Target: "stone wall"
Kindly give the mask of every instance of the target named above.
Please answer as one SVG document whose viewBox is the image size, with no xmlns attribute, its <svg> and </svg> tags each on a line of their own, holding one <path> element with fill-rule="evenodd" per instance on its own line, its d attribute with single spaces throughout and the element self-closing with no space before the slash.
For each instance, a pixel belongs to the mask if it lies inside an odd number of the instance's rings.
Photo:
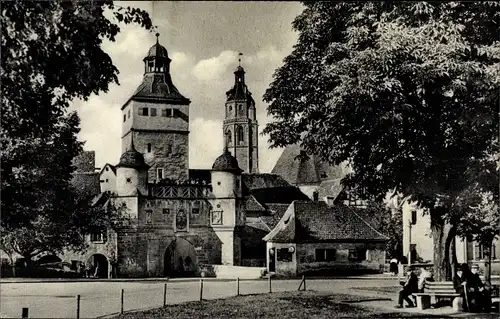
<svg viewBox="0 0 500 319">
<path fill-rule="evenodd" d="M 118 236 L 116 232 L 110 229 L 106 233 L 105 240 L 101 242 L 91 242 L 88 234 L 86 238 L 87 247 L 84 251 L 80 252 L 75 252 L 71 250 L 65 250 L 62 255 L 58 256 L 62 259 L 60 260 L 67 262 L 71 264 L 74 261 L 84 262 L 82 263 L 88 264 L 91 257 L 96 254 L 100 254 L 106 257 L 108 264 L 108 277 L 112 276 L 111 275 L 111 266 L 110 262 L 117 256 L 117 250 Z"/>
<path fill-rule="evenodd" d="M 138 132 L 134 131 L 134 145 L 137 151 L 141 152 L 144 156 L 146 162 L 150 167 L 148 175 L 148 182 L 153 183 L 158 180 L 157 171 L 158 168 L 163 169 L 163 178 L 167 178 L 173 180 L 188 180 L 189 148 L 188 132 Z M 122 145 L 126 148 L 130 143 L 131 135 L 130 133 L 122 138 Z M 149 143 L 153 151 L 147 152 Z"/>
<path fill-rule="evenodd" d="M 188 244 L 183 247 L 183 251 L 178 252 L 181 256 L 192 254 L 186 250 L 191 250 L 195 253 L 195 258 L 191 258 L 196 268 L 195 275 L 199 274 L 199 265 L 207 263 L 216 264 L 220 264 L 221 258 L 220 241 L 211 228 L 207 227 L 193 227 L 187 232 L 174 232 L 172 228 L 162 227 L 134 227 L 136 228 L 121 229 L 118 238 L 119 275 L 123 277 L 160 277 L 164 276 L 165 259 L 165 254 L 169 245 L 176 240 L 185 240 Z"/>
</svg>

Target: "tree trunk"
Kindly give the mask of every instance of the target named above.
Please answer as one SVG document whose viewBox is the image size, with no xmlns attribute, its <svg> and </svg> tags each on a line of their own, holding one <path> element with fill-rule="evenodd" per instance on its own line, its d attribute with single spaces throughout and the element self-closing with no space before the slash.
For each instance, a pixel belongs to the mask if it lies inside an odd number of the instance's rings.
<svg viewBox="0 0 500 319">
<path fill-rule="evenodd" d="M 433 239 L 433 246 L 434 276 L 436 281 L 444 281 L 451 280 L 450 257 L 450 248 L 452 241 L 455 236 L 455 229 L 450 224 L 445 222 L 440 216 L 437 218 L 431 214 L 431 227 Z"/>
<path fill-rule="evenodd" d="M 450 233 L 450 236 L 453 235 L 451 241 L 450 250 L 449 254 L 451 263 L 450 267 L 451 271 L 451 279 L 454 279 L 458 265 L 458 262 L 456 254 L 456 236 Z"/>
<path fill-rule="evenodd" d="M 484 281 L 490 288 L 491 286 L 491 251 L 493 240 L 492 238 L 492 240 L 488 240 L 484 245 L 484 253 L 486 262 L 485 263 Z"/>
</svg>

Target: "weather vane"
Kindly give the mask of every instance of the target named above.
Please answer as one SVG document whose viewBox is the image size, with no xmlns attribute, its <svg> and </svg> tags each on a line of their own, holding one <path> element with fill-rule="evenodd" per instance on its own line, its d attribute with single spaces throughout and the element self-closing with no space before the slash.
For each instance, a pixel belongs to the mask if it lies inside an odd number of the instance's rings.
<svg viewBox="0 0 500 319">
<path fill-rule="evenodd" d="M 155 35 L 157 38 L 157 43 L 159 43 L 159 37 L 160 35 L 158 31 Z"/>
</svg>

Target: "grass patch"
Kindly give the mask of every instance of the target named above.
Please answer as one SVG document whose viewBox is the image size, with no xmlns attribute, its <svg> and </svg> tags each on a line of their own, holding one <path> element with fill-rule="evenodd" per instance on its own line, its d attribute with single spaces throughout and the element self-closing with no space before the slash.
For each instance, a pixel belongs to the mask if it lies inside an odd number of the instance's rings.
<svg viewBox="0 0 500 319">
<path fill-rule="evenodd" d="M 409 313 L 395 312 L 386 312 L 376 309 L 354 305 L 353 302 L 361 302 L 364 297 L 345 295 L 335 295 L 311 291 L 304 292 L 284 292 L 268 294 L 248 295 L 215 300 L 209 300 L 201 302 L 189 302 L 151 310 L 129 313 L 116 316 L 121 319 L 130 318 L 283 318 L 292 319 L 315 318 L 339 318 L 343 317 L 354 318 L 375 318 L 421 317 L 423 316 Z"/>
</svg>

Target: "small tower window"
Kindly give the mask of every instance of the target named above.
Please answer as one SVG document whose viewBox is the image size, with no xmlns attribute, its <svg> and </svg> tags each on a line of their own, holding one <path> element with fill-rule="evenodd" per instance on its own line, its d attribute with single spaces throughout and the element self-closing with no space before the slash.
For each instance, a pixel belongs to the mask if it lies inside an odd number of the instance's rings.
<svg viewBox="0 0 500 319">
<path fill-rule="evenodd" d="M 239 126 L 237 129 L 237 141 L 239 145 L 243 145 L 244 143 L 244 132 L 243 127 Z"/>
<path fill-rule="evenodd" d="M 130 118 L 131 114 L 130 110 L 128 110 L 128 118 Z"/>
<path fill-rule="evenodd" d="M 148 64 L 148 71 L 151 72 L 154 70 L 154 61 L 150 61 Z"/>
<path fill-rule="evenodd" d="M 123 122 L 126 122 L 126 116 L 124 113 L 123 118 Z"/>
<path fill-rule="evenodd" d="M 230 130 L 229 129 L 226 133 L 227 139 L 226 138 L 227 142 L 227 145 L 230 145 L 232 142 L 232 135 Z"/>
<path fill-rule="evenodd" d="M 148 143 L 147 146 L 147 151 L 149 154 L 152 150 L 152 146 L 151 143 Z"/>
<path fill-rule="evenodd" d="M 157 115 L 157 111 L 156 108 L 151 108 L 151 116 L 156 116 Z"/>
<path fill-rule="evenodd" d="M 163 180 L 164 176 L 163 178 L 163 170 L 162 168 L 158 168 L 157 171 L 157 180 L 159 181 Z"/>
<path fill-rule="evenodd" d="M 144 116 L 148 116 L 149 114 L 149 109 L 147 108 L 139 108 L 139 114 Z"/>
</svg>

